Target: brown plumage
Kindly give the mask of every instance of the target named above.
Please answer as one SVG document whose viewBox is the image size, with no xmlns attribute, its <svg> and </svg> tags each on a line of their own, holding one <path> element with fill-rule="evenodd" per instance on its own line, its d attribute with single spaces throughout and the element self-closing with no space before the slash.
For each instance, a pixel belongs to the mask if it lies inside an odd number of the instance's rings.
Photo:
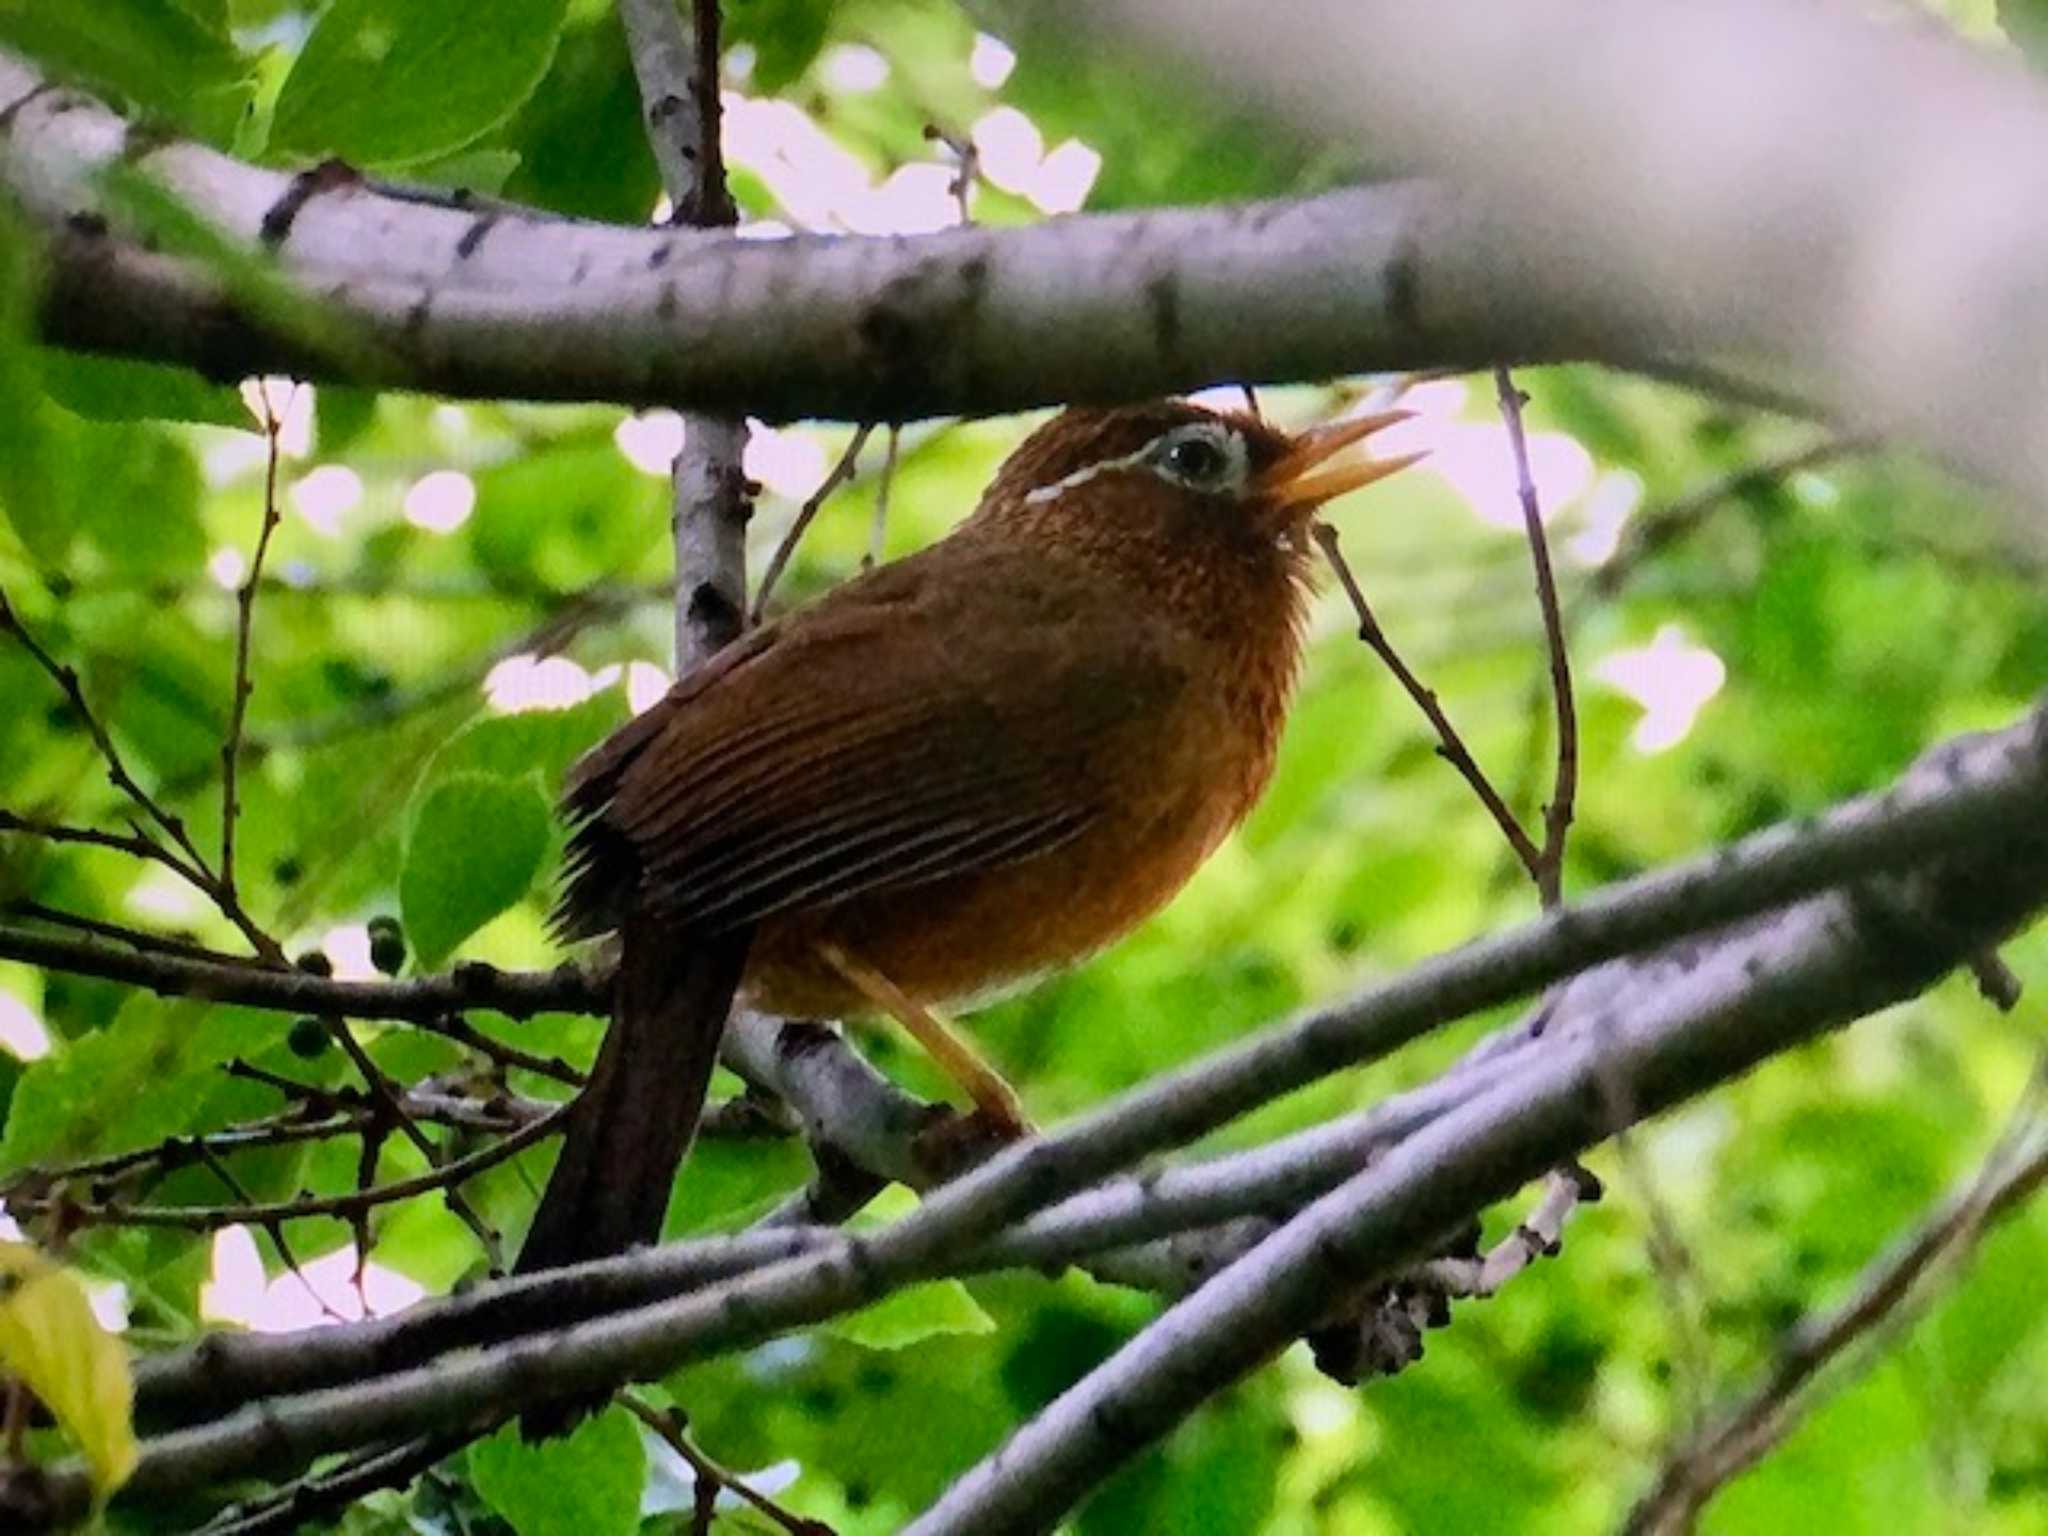
<svg viewBox="0 0 2048 1536">
<path fill-rule="evenodd" d="M 631 1219 L 592 1221 L 626 1176 L 589 1151 L 598 1139 L 645 1141 L 647 1124 L 698 1113 L 724 1009 L 688 1028 L 636 1017 L 689 990 L 686 971 L 738 972 L 740 997 L 772 1013 L 827 1017 L 874 1011 L 876 992 L 856 978 L 870 970 L 922 1006 L 982 999 L 1089 956 L 1162 907 L 1253 805 L 1269 778 L 1297 670 L 1307 585 L 1305 519 L 1320 501 L 1399 466 L 1367 462 L 1313 471 L 1382 420 L 1297 439 L 1255 420 L 1174 401 L 1123 409 L 1068 411 L 1033 433 L 1008 459 L 969 520 L 925 551 L 847 582 L 809 606 L 745 635 L 576 765 L 564 798 L 576 825 L 557 926 L 569 938 L 624 932 L 618 1017 L 565 1158 L 520 1264 L 534 1268 L 657 1235 L 660 1199 L 637 1197 Z M 637 1033 L 659 1065 L 628 1068 L 617 1059 Z"/>
</svg>

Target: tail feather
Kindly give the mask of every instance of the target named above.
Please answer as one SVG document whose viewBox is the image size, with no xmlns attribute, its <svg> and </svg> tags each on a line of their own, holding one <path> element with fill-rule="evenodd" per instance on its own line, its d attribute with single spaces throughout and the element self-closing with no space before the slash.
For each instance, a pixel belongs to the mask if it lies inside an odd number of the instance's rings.
<svg viewBox="0 0 2048 1536">
<path fill-rule="evenodd" d="M 569 1265 L 658 1240 L 676 1168 L 693 1139 L 751 936 L 745 932 L 687 944 L 648 918 L 634 917 L 624 924 L 613 1017 L 591 1075 L 569 1116 L 563 1148 L 515 1266 L 522 1273 Z"/>
</svg>

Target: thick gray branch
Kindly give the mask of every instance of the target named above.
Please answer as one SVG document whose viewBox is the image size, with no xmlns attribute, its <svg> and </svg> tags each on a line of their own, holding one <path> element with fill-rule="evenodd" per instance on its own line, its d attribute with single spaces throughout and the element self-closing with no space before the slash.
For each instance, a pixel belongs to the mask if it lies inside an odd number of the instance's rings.
<svg viewBox="0 0 2048 1536">
<path fill-rule="evenodd" d="M 1728 0 L 1718 4 L 1613 6 L 1592 0 L 1282 1 L 1271 5 L 1190 7 L 1172 0 L 1062 6 L 1060 20 L 1189 61 L 1216 89 L 1254 98 L 1299 129 L 1370 147 L 1386 160 L 1444 176 L 1500 215 L 1498 269 L 1536 313 L 1577 313 L 1591 329 L 1645 323 L 1679 356 L 1762 356 L 1792 368 L 1858 428 L 1909 436 L 2041 505 L 2048 464 L 2048 99 L 2022 67 L 1895 15 L 1857 7 Z"/>
<path fill-rule="evenodd" d="M 1904 898 L 1821 897 L 1724 939 L 1703 938 L 1656 959 L 1675 980 L 1637 1010 L 1620 990 L 1620 973 L 1583 982 L 1573 1007 L 1616 1019 L 1614 1031 L 1569 1030 L 1558 1050 L 1530 1047 L 1531 1071 L 1515 1073 L 1407 1140 L 1309 1211 L 1354 1285 L 1407 1256 L 1409 1249 L 1623 1122 L 1720 1079 L 1826 1023 L 1910 993 L 2040 901 L 2048 763 L 2038 716 L 2007 732 L 1964 740 L 1933 754 L 1890 793 L 1847 804 L 1811 827 L 1763 833 L 1708 860 L 1639 880 L 1462 951 L 1137 1090 L 1047 1139 L 1014 1148 L 933 1195 L 919 1211 L 873 1236 L 842 1235 L 708 1289 L 362 1383 L 266 1403 L 150 1443 L 133 1487 L 140 1494 L 452 1423 L 471 1413 L 580 1394 L 838 1314 L 911 1281 L 954 1271 L 1007 1226 L 1131 1162 L 1311 1080 L 1390 1050 L 1419 1032 L 1607 960 L 1806 896 L 1829 882 L 1937 859 L 1939 876 L 1915 881 Z M 1302 1282 L 1328 1302 L 1330 1273 L 1272 1267 L 1276 1301 L 1241 1338 L 1259 1345 L 1246 1368 L 1296 1325 Z M 1143 1385 L 1142 1432 L 1154 1433 L 1184 1410 L 1188 1376 L 1173 1374 L 1166 1397 L 1153 1376 L 1115 1378 Z M 1029 1507 L 1066 1481 L 1075 1454 L 1093 1469 L 1102 1452 L 1060 1441 Z M 1236 1306 L 1249 1286 L 1243 1261 L 1194 1295 L 1193 1305 L 1215 1292 Z M 1617 1071 L 1589 1098 L 1590 1063 L 1612 1059 Z M 1300 1239 L 1299 1217 L 1252 1255 Z M 53 1483 L 60 1506 L 84 1495 L 81 1481 Z M 1207 1322 L 1194 1336 L 1215 1344 Z"/>
<path fill-rule="evenodd" d="M 1976 950 L 2005 936 L 2048 900 L 2048 824 L 2037 817 L 2014 829 L 2013 843 L 1995 863 L 1965 858 L 1934 862 L 1925 872 L 1815 897 L 1726 933 L 1683 943 L 1659 959 L 1663 985 L 1626 985 L 1546 1042 L 1531 1068 L 1431 1124 L 1304 1210 L 1068 1391 L 906 1529 L 917 1536 L 1045 1532 L 1106 1476 L 1222 1389 L 1327 1317 L 1333 1303 L 1425 1256 L 1437 1235 L 1601 1139 L 1834 1026 L 1917 992 Z"/>
<path fill-rule="evenodd" d="M 1589 356 L 1643 362 L 1658 353 L 1654 330 L 1585 327 L 1574 310 L 1547 308 L 1495 259 L 1499 235 L 1474 208 L 1417 184 L 1356 189 L 1305 200 L 1209 210 L 1071 217 L 1020 229 L 971 228 L 905 238 L 810 236 L 762 242 L 714 232 L 617 228 L 382 188 L 329 168 L 294 176 L 249 166 L 190 143 L 145 137 L 88 97 L 48 87 L 31 64 L 0 51 L 0 181 L 56 239 L 42 325 L 56 344 L 187 363 L 228 378 L 271 369 L 463 396 L 608 400 L 760 414 L 892 420 L 1164 393 L 1222 380 L 1304 379 L 1382 368 Z M 290 286 L 355 341 L 345 355 L 184 261 L 151 252 L 112 217 L 97 175 L 113 165 L 154 178 L 245 251 L 273 253 Z"/>
</svg>

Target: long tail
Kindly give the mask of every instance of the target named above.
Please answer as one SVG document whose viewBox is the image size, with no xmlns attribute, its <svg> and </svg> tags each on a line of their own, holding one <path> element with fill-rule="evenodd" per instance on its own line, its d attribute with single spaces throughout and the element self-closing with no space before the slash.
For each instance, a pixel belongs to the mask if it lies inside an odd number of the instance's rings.
<svg viewBox="0 0 2048 1536">
<path fill-rule="evenodd" d="M 612 1020 L 590 1078 L 569 1115 L 563 1148 L 515 1266 L 518 1273 L 555 1268 L 658 1240 L 677 1166 L 693 1139 L 751 935 L 743 933 L 702 942 L 678 943 L 676 934 L 644 918 L 629 918 L 621 928 L 622 945 Z"/>
</svg>

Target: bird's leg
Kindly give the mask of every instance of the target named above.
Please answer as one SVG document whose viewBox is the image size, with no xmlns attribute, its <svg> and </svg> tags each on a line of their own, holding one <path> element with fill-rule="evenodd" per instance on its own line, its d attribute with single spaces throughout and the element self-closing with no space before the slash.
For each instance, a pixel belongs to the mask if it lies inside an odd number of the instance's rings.
<svg viewBox="0 0 2048 1536">
<path fill-rule="evenodd" d="M 1019 1135 L 1029 1135 L 1035 1130 L 1011 1084 L 943 1018 L 905 993 L 884 975 L 835 944 L 822 943 L 817 947 L 822 958 L 878 1008 L 897 1020 L 984 1114 L 1004 1129 Z"/>
</svg>

